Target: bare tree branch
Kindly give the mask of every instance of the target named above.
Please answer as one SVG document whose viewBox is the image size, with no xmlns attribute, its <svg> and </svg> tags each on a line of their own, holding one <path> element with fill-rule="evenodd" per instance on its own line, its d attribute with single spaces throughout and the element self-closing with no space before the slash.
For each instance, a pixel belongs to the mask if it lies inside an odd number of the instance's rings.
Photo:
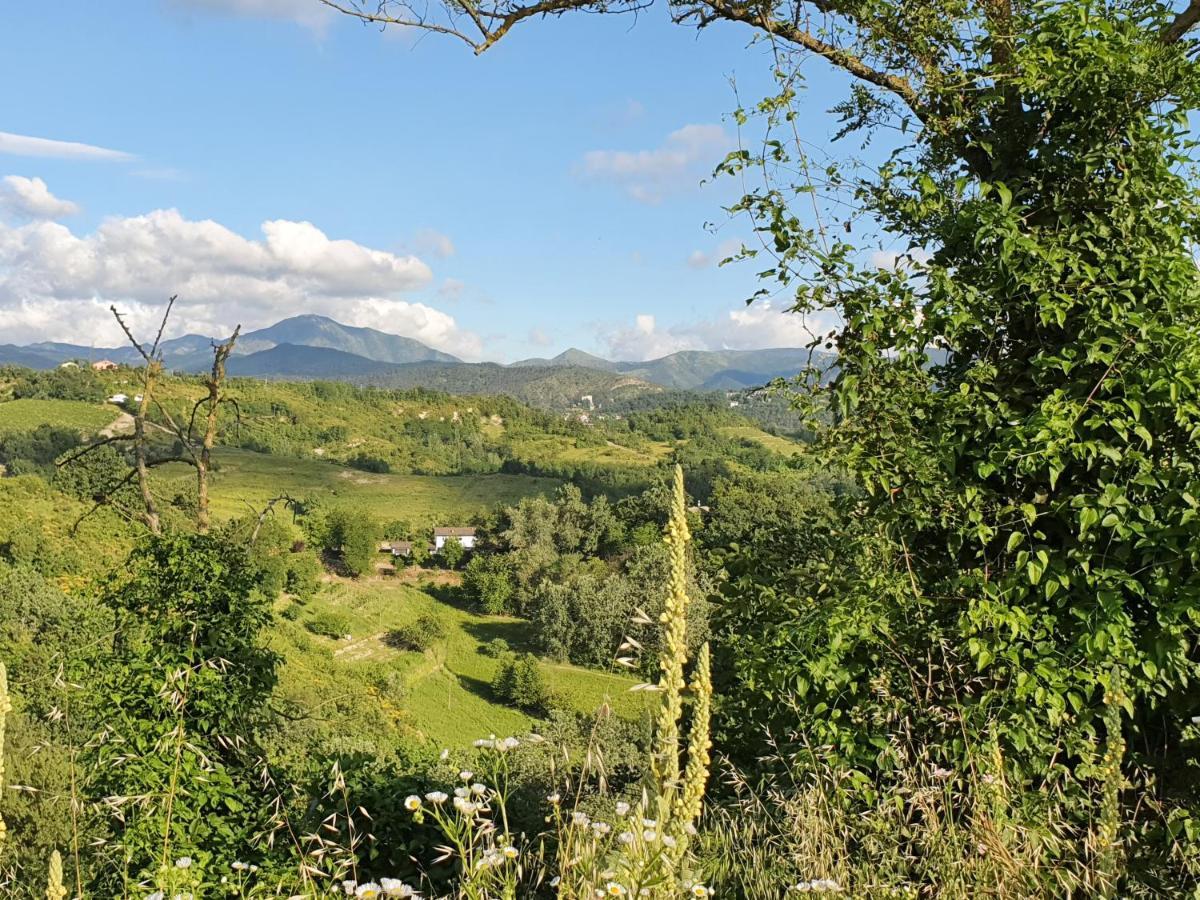
<svg viewBox="0 0 1200 900">
<path fill-rule="evenodd" d="M 136 339 L 115 306 L 109 307 L 131 344 L 145 360 L 145 366 L 142 371 L 142 392 L 134 422 L 135 471 L 144 508 L 143 518 L 149 530 L 156 535 L 161 533 L 161 524 L 155 501 L 149 484 L 147 458 L 146 422 L 151 403 L 156 401 L 153 396 L 162 368 L 162 362 L 159 356 L 159 345 L 177 295 L 172 295 L 169 299 L 153 345 L 149 354 Z"/>
<path fill-rule="evenodd" d="M 1174 44 L 1181 40 L 1185 33 L 1200 21 L 1200 0 L 1191 0 L 1188 6 L 1176 16 L 1174 20 L 1162 32 L 1161 38 L 1164 44 Z"/>
<path fill-rule="evenodd" d="M 260 513 L 258 514 L 256 524 L 250 536 L 249 543 L 253 544 L 257 540 L 258 536 L 267 516 L 273 511 L 274 506 L 278 503 L 283 502 L 285 507 L 289 507 L 294 510 L 299 502 L 293 498 L 288 494 L 285 493 L 270 499 Z"/>
<path fill-rule="evenodd" d="M 797 21 L 786 21 L 770 17 L 764 4 L 753 5 L 725 0 L 703 0 L 702 8 L 685 11 L 674 18 L 678 22 L 696 18 L 702 25 L 718 19 L 743 23 L 759 29 L 787 42 L 808 50 L 859 79 L 889 91 L 902 100 L 923 122 L 927 119 L 928 111 L 918 92 L 908 78 L 880 71 L 870 66 L 860 57 L 827 42 L 799 25 Z M 825 7 L 818 2 L 815 7 L 821 11 Z"/>
<path fill-rule="evenodd" d="M 132 441 L 135 435 L 129 434 L 122 435 L 114 435 L 87 445 L 59 460 L 55 464 L 56 468 L 61 468 L 76 461 L 91 452 L 104 446 L 123 441 Z"/>
</svg>

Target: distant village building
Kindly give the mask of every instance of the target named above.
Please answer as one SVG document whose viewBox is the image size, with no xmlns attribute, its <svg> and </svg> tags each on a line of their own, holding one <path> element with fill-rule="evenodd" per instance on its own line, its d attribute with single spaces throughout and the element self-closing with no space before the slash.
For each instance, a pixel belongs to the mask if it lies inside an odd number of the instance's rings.
<svg viewBox="0 0 1200 900">
<path fill-rule="evenodd" d="M 78 364 L 74 361 L 69 360 L 60 364 L 59 367 L 61 369 L 74 368 L 78 368 Z"/>
<path fill-rule="evenodd" d="M 440 552 L 448 540 L 453 539 L 458 541 L 467 551 L 474 548 L 476 537 L 476 529 L 472 527 L 435 527 L 434 532 L 434 552 Z"/>
<path fill-rule="evenodd" d="M 593 397 L 592 395 L 583 395 L 581 398 L 581 402 L 585 402 L 587 405 L 589 410 L 594 410 L 595 408 Z"/>
<path fill-rule="evenodd" d="M 123 393 L 117 393 L 108 397 L 106 402 L 119 405 L 124 405 L 128 400 L 128 396 Z"/>
<path fill-rule="evenodd" d="M 96 371 L 109 371 L 118 369 L 118 364 L 110 360 L 104 359 L 91 363 L 91 368 Z"/>
<path fill-rule="evenodd" d="M 394 557 L 409 557 L 412 553 L 412 543 L 408 541 L 382 541 L 379 548 L 381 553 L 388 553 Z"/>
</svg>

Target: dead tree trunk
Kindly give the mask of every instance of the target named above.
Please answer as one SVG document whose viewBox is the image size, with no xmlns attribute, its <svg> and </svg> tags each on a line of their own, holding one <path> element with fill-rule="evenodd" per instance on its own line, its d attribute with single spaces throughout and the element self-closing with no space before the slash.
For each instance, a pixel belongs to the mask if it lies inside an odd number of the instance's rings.
<svg viewBox="0 0 1200 900">
<path fill-rule="evenodd" d="M 136 476 L 143 505 L 143 520 L 150 531 L 156 535 L 161 534 L 161 521 L 149 482 L 149 468 L 147 454 L 146 422 L 159 376 L 163 370 L 159 353 L 159 346 L 176 297 L 172 296 L 169 300 L 153 345 L 148 353 L 136 339 L 114 305 L 109 308 L 131 344 L 144 359 L 145 365 L 142 376 L 142 390 L 134 420 L 134 442 Z"/>
<path fill-rule="evenodd" d="M 210 510 L 208 484 L 208 476 L 211 469 L 211 453 L 216 440 L 219 408 L 226 399 L 221 392 L 225 377 L 225 366 L 240 333 L 240 324 L 228 340 L 214 347 L 214 359 L 210 377 L 205 381 L 208 391 L 205 430 L 196 464 L 198 493 L 197 528 L 201 534 L 208 533 L 210 526 Z"/>
</svg>

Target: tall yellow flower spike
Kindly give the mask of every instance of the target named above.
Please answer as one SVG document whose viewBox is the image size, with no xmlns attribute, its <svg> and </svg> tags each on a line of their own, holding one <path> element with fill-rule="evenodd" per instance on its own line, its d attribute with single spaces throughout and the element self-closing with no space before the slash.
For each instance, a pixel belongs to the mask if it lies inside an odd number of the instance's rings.
<svg viewBox="0 0 1200 900">
<path fill-rule="evenodd" d="M 52 854 L 49 866 L 48 882 L 46 892 L 46 900 L 63 900 L 67 893 L 66 889 L 63 884 L 63 871 L 62 860 L 59 852 L 55 850 Z"/>
<path fill-rule="evenodd" d="M 691 727 L 687 739 L 686 765 L 681 764 L 682 739 L 680 725 L 683 714 L 683 695 L 687 686 L 684 671 L 687 660 L 687 549 L 690 542 L 682 468 L 676 467 L 670 517 L 665 538 L 671 555 L 668 591 L 661 620 L 663 637 L 661 646 L 659 691 L 662 700 L 657 714 L 652 757 L 650 790 L 642 803 L 646 812 L 658 820 L 662 833 L 673 839 L 660 854 L 654 848 L 640 847 L 649 880 L 648 896 L 656 899 L 678 897 L 677 886 L 685 868 L 689 839 L 701 811 L 710 765 L 710 724 L 712 691 L 709 648 L 706 643 L 700 650 L 690 686 L 693 696 Z"/>
<path fill-rule="evenodd" d="M 680 774 L 679 757 L 680 746 L 679 723 L 682 712 L 682 696 L 685 685 L 683 671 L 687 653 L 686 642 L 686 620 L 688 600 L 686 590 L 686 553 L 690 535 L 687 523 L 682 467 L 675 468 L 671 512 L 665 539 L 670 551 L 670 571 L 667 596 L 660 620 L 663 626 L 663 640 L 660 658 L 660 675 L 659 687 L 662 697 L 655 730 L 655 749 L 652 771 L 660 790 L 670 791 L 677 788 Z"/>
</svg>

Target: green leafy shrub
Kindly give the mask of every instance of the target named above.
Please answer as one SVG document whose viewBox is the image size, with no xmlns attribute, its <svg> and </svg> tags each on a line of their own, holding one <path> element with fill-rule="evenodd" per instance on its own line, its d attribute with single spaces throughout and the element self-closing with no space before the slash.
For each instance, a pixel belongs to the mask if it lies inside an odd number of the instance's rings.
<svg viewBox="0 0 1200 900">
<path fill-rule="evenodd" d="M 539 710 L 545 707 L 549 698 L 547 687 L 541 673 L 537 657 L 527 653 L 505 660 L 492 682 L 492 691 L 504 701 L 522 709 Z"/>
<path fill-rule="evenodd" d="M 446 633 L 445 626 L 438 617 L 430 613 L 419 616 L 413 623 L 389 632 L 386 638 L 388 644 L 398 649 L 421 652 L 425 651 L 444 638 Z"/>
<path fill-rule="evenodd" d="M 490 640 L 481 646 L 480 652 L 490 657 L 499 659 L 508 655 L 511 651 L 509 643 L 503 638 L 497 637 Z"/>
<path fill-rule="evenodd" d="M 305 627 L 312 633 L 334 639 L 340 639 L 350 633 L 350 623 L 348 618 L 343 614 L 335 610 L 323 609 L 312 612 L 305 621 Z"/>
<path fill-rule="evenodd" d="M 513 602 L 516 591 L 512 561 L 507 555 L 478 553 L 474 555 L 467 565 L 463 577 L 463 588 L 483 612 L 494 615 L 513 612 Z"/>
<path fill-rule="evenodd" d="M 102 801 L 119 835 L 122 863 L 93 872 L 93 894 L 110 896 L 122 893 L 121 882 L 132 871 L 139 881 L 155 877 L 165 846 L 175 856 L 199 856 L 226 870 L 268 824 L 272 794 L 262 786 L 262 756 L 254 735 L 269 722 L 267 703 L 274 685 L 278 657 L 265 645 L 264 632 L 271 621 L 271 603 L 256 587 L 256 573 L 243 548 L 211 535 L 168 535 L 145 540 L 108 584 L 104 596 L 119 635 L 111 654 L 89 674 L 88 689 L 102 712 L 106 740 L 88 744 L 83 753 L 84 793 L 94 802 Z"/>
</svg>

